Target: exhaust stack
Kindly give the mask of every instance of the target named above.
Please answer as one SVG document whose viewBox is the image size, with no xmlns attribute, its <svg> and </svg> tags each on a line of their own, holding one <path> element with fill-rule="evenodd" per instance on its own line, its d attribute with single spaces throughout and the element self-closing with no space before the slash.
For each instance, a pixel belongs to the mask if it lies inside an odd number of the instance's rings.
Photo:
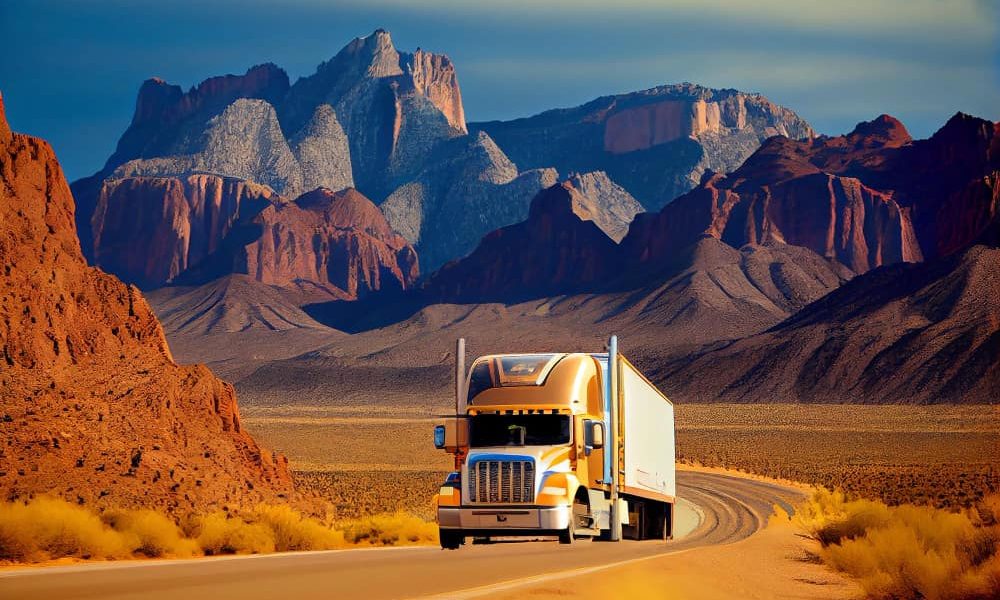
<svg viewBox="0 0 1000 600">
<path fill-rule="evenodd" d="M 466 412 L 466 403 L 465 378 L 466 374 L 465 359 L 465 338 L 458 338 L 456 345 L 455 386 L 456 415 L 464 415 Z"/>
</svg>

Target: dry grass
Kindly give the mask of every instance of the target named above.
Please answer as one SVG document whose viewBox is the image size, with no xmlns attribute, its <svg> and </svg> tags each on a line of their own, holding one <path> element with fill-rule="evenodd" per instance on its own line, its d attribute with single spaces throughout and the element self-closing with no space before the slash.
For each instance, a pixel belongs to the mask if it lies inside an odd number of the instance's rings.
<svg viewBox="0 0 1000 600">
<path fill-rule="evenodd" d="M 99 515 L 87 508 L 54 498 L 38 497 L 26 503 L 18 502 L 0 504 L 0 562 L 23 563 L 39 562 L 64 557 L 87 559 L 122 559 L 144 557 L 187 557 L 199 555 L 248 554 L 303 550 L 321 550 L 363 545 L 408 545 L 437 543 L 437 525 L 419 517 L 403 512 L 335 521 L 328 521 L 306 516 L 287 505 L 262 505 L 237 513 L 218 512 L 191 516 L 180 526 L 167 517 L 150 510 L 109 510 Z"/>
<path fill-rule="evenodd" d="M 904 505 L 893 507 L 871 500 L 850 500 L 843 493 L 820 490 L 799 509 L 796 520 L 822 544 L 821 557 L 829 565 L 858 579 L 869 598 L 886 599 L 970 600 L 1000 597 L 1000 527 L 996 520 L 1000 513 L 1000 495 L 983 499 L 981 511 L 950 512 L 927 506 Z"/>
<path fill-rule="evenodd" d="M 446 475 L 446 471 L 359 471 L 342 472 L 294 472 L 297 484 L 302 489 L 311 490 L 332 504 L 334 517 L 338 519 L 361 518 L 368 515 L 406 511 L 424 519 L 431 520 L 435 517 L 435 508 L 432 501 Z"/>
</svg>

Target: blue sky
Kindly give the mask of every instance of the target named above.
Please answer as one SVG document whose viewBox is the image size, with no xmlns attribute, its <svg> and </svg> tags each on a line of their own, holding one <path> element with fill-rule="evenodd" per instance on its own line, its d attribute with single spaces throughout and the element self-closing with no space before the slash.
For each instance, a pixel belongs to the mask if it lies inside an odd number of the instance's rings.
<svg viewBox="0 0 1000 600">
<path fill-rule="evenodd" d="M 293 80 L 311 72 L 353 38 L 381 27 L 390 30 L 398 49 L 422 48 L 448 54 L 456 64 L 469 120 L 513 118 L 556 107 L 577 105 L 598 96 L 682 81 L 760 92 L 804 116 L 820 133 L 839 134 L 883 112 L 899 117 L 916 137 L 927 137 L 957 110 L 1000 121 L 1000 11 L 992 0 L 860 0 L 780 2 L 776 0 L 619 0 L 615 2 L 590 0 L 287 0 L 279 4 L 253 0 L 147 2 L 139 1 L 1 0 L 0 35 L 6 50 L 0 62 L 0 83 L 12 128 L 51 140 L 71 180 L 92 173 L 102 165 L 131 118 L 136 92 L 143 79 L 157 75 L 187 88 L 212 75 L 243 72 L 254 63 L 273 62 L 286 69 Z"/>
</svg>

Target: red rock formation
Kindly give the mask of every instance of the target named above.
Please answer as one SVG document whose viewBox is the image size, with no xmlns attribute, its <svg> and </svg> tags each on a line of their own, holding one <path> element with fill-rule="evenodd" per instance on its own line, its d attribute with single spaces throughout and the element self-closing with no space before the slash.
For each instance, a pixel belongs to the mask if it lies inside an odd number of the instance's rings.
<svg viewBox="0 0 1000 600">
<path fill-rule="evenodd" d="M 881 167 L 895 151 L 909 143 L 909 135 L 898 121 L 884 115 L 869 123 L 862 123 L 848 136 L 798 141 L 780 137 L 770 139 L 738 169 L 728 176 L 708 174 L 697 188 L 668 205 L 658 214 L 639 215 L 622 245 L 636 262 L 656 264 L 706 234 L 736 246 L 777 242 L 805 246 L 825 257 L 837 259 L 859 274 L 883 264 L 920 261 L 924 258 L 911 217 L 912 208 L 898 203 L 894 189 L 877 189 L 856 178 L 836 174 Z"/>
<path fill-rule="evenodd" d="M 242 428 L 233 388 L 214 377 L 205 366 L 177 366 L 173 361 L 161 328 L 139 290 L 85 264 L 75 232 L 73 199 L 51 147 L 41 139 L 11 133 L 0 118 L 0 316 L 0 427 L 7 442 L 0 451 L 0 494 L 5 500 L 49 492 L 79 503 L 103 506 L 159 507 L 179 513 L 272 500 L 293 490 L 286 460 L 262 450 Z"/>
<path fill-rule="evenodd" d="M 225 238 L 239 219 L 249 219 L 271 204 L 284 201 L 267 187 L 236 179 L 204 174 L 183 177 L 142 177 L 106 180 L 102 186 L 92 221 L 94 246 L 94 260 L 97 266 L 115 273 L 127 281 L 146 287 L 153 287 L 167 283 L 220 248 Z"/>
<path fill-rule="evenodd" d="M 561 294 L 599 286 L 616 265 L 616 244 L 591 221 L 584 221 L 574 212 L 575 208 L 584 204 L 571 184 L 567 182 L 550 187 L 540 193 L 533 199 L 527 221 L 499 229 L 485 236 L 476 250 L 466 258 L 447 264 L 431 277 L 424 291 L 431 300 L 444 302 L 511 301 L 550 294 Z"/>
<path fill-rule="evenodd" d="M 246 273 L 260 282 L 283 286 L 292 286 L 305 281 L 333 288 L 332 292 L 341 298 L 354 299 L 377 290 L 403 290 L 411 288 L 419 274 L 417 255 L 412 246 L 392 230 L 379 209 L 360 193 L 351 188 L 335 193 L 322 187 L 302 196 L 292 203 L 268 207 L 253 220 L 253 225 L 261 231 L 253 241 L 238 248 L 232 258 L 233 272 Z"/>
</svg>

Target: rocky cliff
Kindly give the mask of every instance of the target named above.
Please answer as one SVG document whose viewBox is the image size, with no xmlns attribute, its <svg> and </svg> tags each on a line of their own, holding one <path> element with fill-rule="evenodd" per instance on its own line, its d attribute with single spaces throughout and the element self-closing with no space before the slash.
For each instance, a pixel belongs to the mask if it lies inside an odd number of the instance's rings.
<svg viewBox="0 0 1000 600">
<path fill-rule="evenodd" d="M 995 123 L 962 115 L 951 118 L 931 139 L 913 141 L 900 122 L 884 114 L 873 121 L 860 123 L 849 135 L 802 140 L 775 138 L 768 140 L 740 168 L 727 175 L 706 174 L 699 186 L 656 213 L 638 216 L 622 246 L 632 261 L 654 265 L 703 235 L 712 235 L 736 247 L 773 241 L 808 247 L 825 257 L 837 259 L 858 273 L 895 262 L 916 262 L 964 248 L 977 237 L 998 212 L 996 192 L 990 183 L 1000 165 L 1000 141 Z"/>
<path fill-rule="evenodd" d="M 237 179 L 205 174 L 197 174 L 184 177 L 137 177 L 104 180 L 92 221 L 95 263 L 142 287 L 155 287 L 171 281 L 221 248 L 224 240 L 241 219 L 248 220 L 272 204 L 285 202 L 268 187 Z"/>
<path fill-rule="evenodd" d="M 293 491 L 286 460 L 261 449 L 242 428 L 234 390 L 204 367 L 175 365 L 160 325 L 138 289 L 87 265 L 74 230 L 74 202 L 50 145 L 34 137 L 10 133 L 0 105 L 0 259 L 4 273 L 0 281 L 0 425 L 8 442 L 0 451 L 0 494 L 9 500 L 48 492 L 82 504 L 102 506 L 157 507 L 177 513 L 273 501 Z"/>
<path fill-rule="evenodd" d="M 651 210 L 658 209 L 674 198 L 695 186 L 706 169 L 727 173 L 735 169 L 767 138 L 778 134 L 793 138 L 811 138 L 814 134 L 808 124 L 788 109 L 775 105 L 762 96 L 730 90 L 716 90 L 686 83 L 658 87 L 639 92 L 599 98 L 576 108 L 551 110 L 532 117 L 503 122 L 473 123 L 470 129 L 488 132 L 520 168 L 554 167 L 561 172 L 603 171 Z"/>
<path fill-rule="evenodd" d="M 335 296 L 344 299 L 355 299 L 375 291 L 403 291 L 413 286 L 419 274 L 417 255 L 412 246 L 391 228 L 378 208 L 356 190 L 348 189 L 336 192 L 321 188 L 300 197 L 292 203 L 270 206 L 255 217 L 227 256 L 219 257 L 232 262 L 227 272 L 244 273 L 263 283 L 288 287 L 303 283 L 313 284 L 327 289 Z M 258 233 L 249 238 L 250 229 Z"/>
</svg>

